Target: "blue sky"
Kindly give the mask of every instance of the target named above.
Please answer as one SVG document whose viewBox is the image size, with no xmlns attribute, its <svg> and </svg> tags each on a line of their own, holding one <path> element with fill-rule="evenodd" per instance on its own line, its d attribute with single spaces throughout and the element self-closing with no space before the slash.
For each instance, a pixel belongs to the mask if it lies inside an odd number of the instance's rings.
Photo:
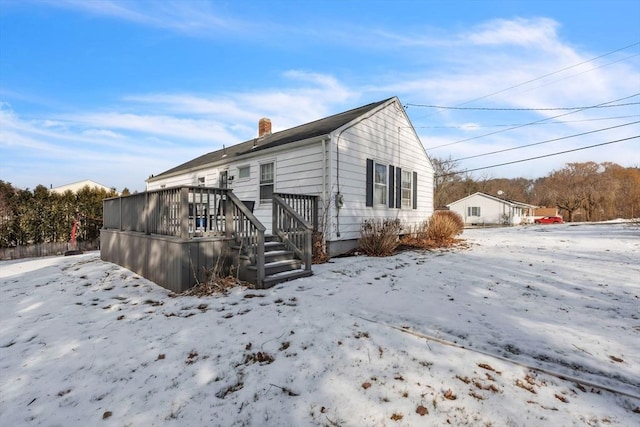
<svg viewBox="0 0 640 427">
<path fill-rule="evenodd" d="M 456 159 L 482 155 L 458 162 L 460 169 L 474 169 L 639 136 L 640 130 L 640 53 L 640 2 L 628 0 L 538 1 L 345 1 L 67 0 L 0 0 L 0 178 L 24 189 L 40 184 L 57 186 L 87 178 L 119 189 L 144 190 L 144 179 L 207 152 L 256 137 L 259 117 L 270 117 L 275 131 L 398 95 L 430 156 Z M 640 166 L 640 139 L 629 140 L 541 159 L 472 172 L 475 178 L 541 177 L 569 162 L 610 161 L 626 166 Z M 418 105 L 466 108 L 537 109 L 533 111 L 435 108 Z M 599 106 L 585 110 L 539 110 L 549 108 Z M 546 140 L 582 135 L 541 144 Z"/>
</svg>

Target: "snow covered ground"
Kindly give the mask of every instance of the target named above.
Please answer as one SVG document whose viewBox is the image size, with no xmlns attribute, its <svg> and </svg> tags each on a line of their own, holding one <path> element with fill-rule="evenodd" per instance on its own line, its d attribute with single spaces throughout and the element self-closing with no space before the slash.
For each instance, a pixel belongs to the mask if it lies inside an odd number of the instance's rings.
<svg viewBox="0 0 640 427">
<path fill-rule="evenodd" d="M 465 231 L 469 249 L 406 252 L 389 258 L 349 257 L 314 267 L 315 275 L 262 291 L 235 288 L 227 297 L 169 297 L 169 292 L 116 265 L 102 262 L 97 254 L 0 262 L 0 425 L 87 426 L 367 426 L 462 425 L 497 426 L 631 426 L 640 424 L 640 229 L 616 224 L 551 225 Z"/>
</svg>

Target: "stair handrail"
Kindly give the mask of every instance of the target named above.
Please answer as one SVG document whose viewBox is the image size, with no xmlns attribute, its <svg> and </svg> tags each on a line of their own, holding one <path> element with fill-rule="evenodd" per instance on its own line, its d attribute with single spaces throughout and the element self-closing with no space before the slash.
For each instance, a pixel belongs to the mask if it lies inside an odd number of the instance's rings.
<svg viewBox="0 0 640 427">
<path fill-rule="evenodd" d="M 273 201 L 272 224 L 272 232 L 282 239 L 283 243 L 297 255 L 303 261 L 306 271 L 311 271 L 312 257 L 312 242 L 313 226 L 308 222 L 297 212 L 280 196 L 274 193 L 272 197 Z"/>
<path fill-rule="evenodd" d="M 241 250 L 248 254 L 250 258 L 256 264 L 256 284 L 259 288 L 262 287 L 265 275 L 265 227 L 236 195 L 231 190 L 226 193 L 227 199 L 230 203 L 225 203 L 224 208 L 226 237 L 233 238 L 240 244 Z"/>
</svg>

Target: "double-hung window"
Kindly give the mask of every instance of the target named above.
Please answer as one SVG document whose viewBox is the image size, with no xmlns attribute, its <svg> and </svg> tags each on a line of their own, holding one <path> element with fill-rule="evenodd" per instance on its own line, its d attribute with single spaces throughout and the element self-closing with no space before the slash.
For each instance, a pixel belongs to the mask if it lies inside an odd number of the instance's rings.
<svg viewBox="0 0 640 427">
<path fill-rule="evenodd" d="M 270 163 L 265 163 L 260 165 L 260 198 L 261 202 L 270 202 L 272 199 L 274 187 L 274 163 L 272 162 Z"/>
<path fill-rule="evenodd" d="M 473 216 L 478 217 L 480 216 L 480 207 L 474 206 L 475 207 L 469 206 L 467 210 L 467 216 L 469 217 Z"/>
<path fill-rule="evenodd" d="M 386 164 L 375 163 L 374 174 L 374 205 L 386 205 L 387 201 L 388 189 L 387 191 L 388 169 Z"/>
<path fill-rule="evenodd" d="M 412 178 L 411 171 L 402 170 L 401 184 L 401 202 L 403 208 L 412 208 Z"/>
<path fill-rule="evenodd" d="M 417 172 L 409 170 L 405 170 L 399 166 L 389 165 L 379 163 L 369 157 L 366 162 L 365 197 L 365 206 L 370 207 L 385 207 L 398 209 L 402 208 L 417 209 L 417 196 L 418 176 Z"/>
</svg>

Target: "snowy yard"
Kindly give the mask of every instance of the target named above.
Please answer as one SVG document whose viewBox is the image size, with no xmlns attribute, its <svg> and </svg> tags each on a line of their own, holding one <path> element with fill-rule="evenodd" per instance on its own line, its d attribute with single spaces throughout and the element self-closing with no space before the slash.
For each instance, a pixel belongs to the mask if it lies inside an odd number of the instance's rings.
<svg viewBox="0 0 640 427">
<path fill-rule="evenodd" d="M 406 252 L 389 258 L 350 257 L 314 267 L 315 276 L 287 283 L 265 291 L 237 289 L 226 297 L 169 297 L 169 292 L 118 266 L 102 262 L 97 254 L 0 262 L 0 426 L 38 425 L 53 426 L 386 426 L 447 425 L 512 426 L 628 426 L 640 424 L 640 229 L 614 224 L 551 225 L 465 231 L 468 249 Z"/>
</svg>

